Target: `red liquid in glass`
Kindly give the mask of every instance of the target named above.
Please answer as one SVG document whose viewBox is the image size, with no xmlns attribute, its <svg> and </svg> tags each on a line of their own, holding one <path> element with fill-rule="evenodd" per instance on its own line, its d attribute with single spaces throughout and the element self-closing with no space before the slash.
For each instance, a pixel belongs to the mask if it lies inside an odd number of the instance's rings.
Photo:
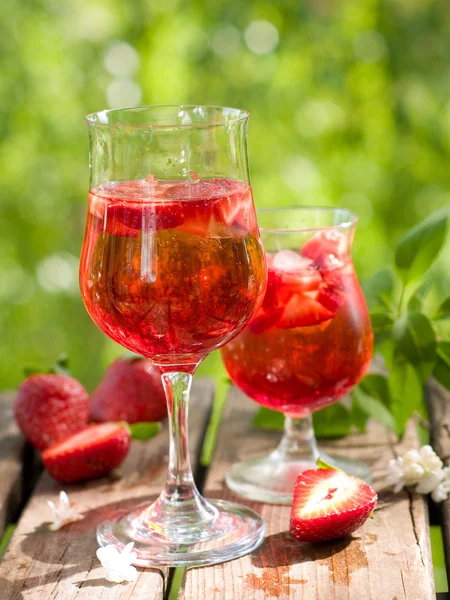
<svg viewBox="0 0 450 600">
<path fill-rule="evenodd" d="M 223 361 L 233 382 L 256 402 L 295 418 L 305 416 L 332 403 L 350 391 L 366 372 L 371 359 L 373 338 L 370 321 L 364 298 L 350 259 L 336 250 L 336 257 L 327 246 L 327 236 L 334 244 L 339 238 L 334 231 L 324 234 L 317 234 L 306 243 L 301 251 L 282 250 L 276 254 L 266 255 L 269 268 L 267 289 L 263 303 L 246 328 L 222 350 Z"/>
<path fill-rule="evenodd" d="M 182 365 L 196 363 L 207 354 L 225 343 L 244 327 L 260 302 L 266 280 L 266 272 L 250 187 L 242 182 L 224 179 L 181 181 L 160 181 L 150 177 L 145 180 L 111 183 L 92 189 L 89 196 L 89 210 L 80 268 L 80 281 L 83 298 L 91 319 L 110 337 L 121 345 L 162 365 Z"/>
</svg>

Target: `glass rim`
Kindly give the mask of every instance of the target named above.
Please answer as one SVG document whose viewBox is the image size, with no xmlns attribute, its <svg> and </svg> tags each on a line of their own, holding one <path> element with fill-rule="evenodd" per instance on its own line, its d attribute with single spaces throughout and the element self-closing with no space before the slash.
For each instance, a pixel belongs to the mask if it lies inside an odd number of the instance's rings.
<svg viewBox="0 0 450 600">
<path fill-rule="evenodd" d="M 290 228 L 264 227 L 259 222 L 259 228 L 261 232 L 279 234 L 319 232 L 329 230 L 345 230 L 350 229 L 355 226 L 360 217 L 348 209 L 336 207 L 305 205 L 307 206 L 290 206 L 282 207 L 262 208 L 256 210 L 257 215 L 264 213 L 287 211 L 303 212 L 312 211 L 334 214 L 343 213 L 347 215 L 347 220 L 337 224 L 312 227 L 294 227 Z"/>
<path fill-rule="evenodd" d="M 169 129 L 192 129 L 238 123 L 248 120 L 250 113 L 244 109 L 217 105 L 187 104 L 155 104 L 130 107 L 116 108 L 106 109 L 90 113 L 84 117 L 86 123 L 91 126 L 102 127 L 118 127 L 138 129 L 156 129 L 160 130 Z M 194 123 L 175 123 L 162 124 L 142 123 L 136 124 L 103 122 L 108 115 L 115 113 L 123 112 L 134 113 L 143 112 L 150 109 L 179 109 L 177 110 L 213 109 L 225 111 L 229 111 L 236 114 L 234 118 L 218 120 L 208 120 L 204 122 Z"/>
</svg>

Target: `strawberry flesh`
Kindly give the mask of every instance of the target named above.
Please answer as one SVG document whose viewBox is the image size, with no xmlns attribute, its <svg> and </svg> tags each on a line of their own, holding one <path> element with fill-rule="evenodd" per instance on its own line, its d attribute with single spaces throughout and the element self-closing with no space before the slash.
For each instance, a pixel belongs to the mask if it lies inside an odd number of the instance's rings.
<svg viewBox="0 0 450 600">
<path fill-rule="evenodd" d="M 91 426 L 44 451 L 42 457 L 44 465 L 50 475 L 59 482 L 70 483 L 101 477 L 106 475 L 123 461 L 129 450 L 131 439 L 129 428 L 123 423 L 105 423 Z"/>
<path fill-rule="evenodd" d="M 295 294 L 286 305 L 282 316 L 277 323 L 277 327 L 284 329 L 317 325 L 333 317 L 334 313 L 328 309 L 315 299 L 306 294 Z"/>
<path fill-rule="evenodd" d="M 311 469 L 300 474 L 296 482 L 291 513 L 290 526 L 290 531 L 293 536 L 300 541 L 309 542 L 321 542 L 346 537 L 360 527 L 365 522 L 376 506 L 377 496 L 374 490 L 360 479 L 349 476 L 342 471 L 333 469 Z"/>
</svg>

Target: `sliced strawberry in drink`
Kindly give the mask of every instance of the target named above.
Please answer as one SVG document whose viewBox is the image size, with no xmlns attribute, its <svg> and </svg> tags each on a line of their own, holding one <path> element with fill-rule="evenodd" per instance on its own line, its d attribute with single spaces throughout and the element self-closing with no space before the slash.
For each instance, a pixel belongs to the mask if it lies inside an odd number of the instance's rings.
<svg viewBox="0 0 450 600">
<path fill-rule="evenodd" d="M 269 268 L 268 273 L 267 285 L 265 295 L 263 300 L 262 307 L 267 310 L 268 309 L 276 308 L 279 303 L 278 291 L 281 287 L 281 283 L 280 278 L 277 272 Z"/>
<path fill-rule="evenodd" d="M 377 495 L 373 489 L 360 479 L 348 475 L 341 470 L 329 469 L 315 469 L 307 470 L 300 474 L 295 484 L 290 523 L 290 532 L 296 539 L 306 542 L 319 542 L 341 538 L 350 534 L 363 525 L 376 506 L 377 500 Z"/>
<path fill-rule="evenodd" d="M 340 266 L 347 256 L 348 250 L 348 241 L 346 236 L 339 231 L 333 230 L 321 231 L 315 234 L 305 243 L 301 249 L 301 254 L 313 260 L 316 265 L 321 268 L 334 268 Z"/>
<path fill-rule="evenodd" d="M 272 327 L 276 325 L 284 310 L 283 307 L 275 307 L 266 311 L 262 309 L 259 310 L 249 323 L 248 326 L 250 330 L 253 334 L 259 334 L 270 329 Z"/>
<path fill-rule="evenodd" d="M 277 303 L 286 304 L 293 295 L 296 294 L 317 290 L 322 282 L 322 278 L 320 272 L 315 268 L 312 260 L 304 257 L 294 251 L 287 249 L 282 249 L 273 256 L 269 273 L 269 282 L 274 287 Z M 274 274 L 271 281 L 270 274 L 273 270 Z"/>
<path fill-rule="evenodd" d="M 181 224 L 184 219 L 184 215 L 179 206 L 181 205 L 169 202 L 157 203 L 138 202 L 140 203 L 124 203 L 108 204 L 106 211 L 106 229 L 112 233 L 117 229 L 117 225 L 121 224 L 130 229 L 138 231 L 142 230 L 149 231 L 154 231 L 164 229 L 169 229 Z"/>
<path fill-rule="evenodd" d="M 277 323 L 277 327 L 284 329 L 317 325 L 332 318 L 335 314 L 315 299 L 306 294 L 294 294 L 285 306 L 283 315 Z"/>
<path fill-rule="evenodd" d="M 318 292 L 317 299 L 323 306 L 329 310 L 334 314 L 340 308 L 345 304 L 346 298 L 345 294 L 341 290 L 324 285 L 320 287 Z"/>
<path fill-rule="evenodd" d="M 233 225 L 242 227 L 247 230 L 252 228 L 256 225 L 255 214 L 252 195 L 250 188 L 245 189 L 243 182 L 240 186 L 235 182 L 231 182 L 233 186 L 230 185 L 229 195 L 215 205 L 214 213 L 218 222 L 222 223 L 228 227 Z"/>
</svg>

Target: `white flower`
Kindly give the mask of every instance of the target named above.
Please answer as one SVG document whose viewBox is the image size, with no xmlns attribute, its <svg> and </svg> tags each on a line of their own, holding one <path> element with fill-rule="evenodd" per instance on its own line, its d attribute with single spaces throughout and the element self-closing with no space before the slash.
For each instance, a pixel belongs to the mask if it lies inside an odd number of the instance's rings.
<svg viewBox="0 0 450 600">
<path fill-rule="evenodd" d="M 390 460 L 388 464 L 388 471 L 387 480 L 388 484 L 393 486 L 395 493 L 399 492 L 403 487 L 417 484 L 423 476 L 423 468 L 418 463 L 408 462 L 400 456 L 399 458 Z"/>
<path fill-rule="evenodd" d="M 135 543 L 131 542 L 125 546 L 121 553 L 114 545 L 109 545 L 99 548 L 96 554 L 102 565 L 106 571 L 105 578 L 109 581 L 117 583 L 121 583 L 124 581 L 135 581 L 137 578 L 137 569 L 130 564 L 137 559 L 137 554 L 132 551 Z"/>
<path fill-rule="evenodd" d="M 437 484 L 441 481 L 440 474 L 443 464 L 439 457 L 438 457 L 430 445 L 425 445 L 419 450 L 411 449 L 402 457 L 395 459 L 391 459 L 388 464 L 388 472 L 387 479 L 388 483 L 394 487 L 394 492 L 398 492 L 404 487 L 419 484 L 416 490 L 420 493 L 428 493 L 434 489 Z"/>
<path fill-rule="evenodd" d="M 445 467 L 442 471 L 442 476 L 441 480 L 431 493 L 432 498 L 436 503 L 441 502 L 447 498 L 450 491 L 450 467 Z"/>
<path fill-rule="evenodd" d="M 83 519 L 85 517 L 77 511 L 75 503 L 69 501 L 68 495 L 63 491 L 61 491 L 59 497 L 59 504 L 57 508 L 55 503 L 49 500 L 47 501 L 52 513 L 53 521 L 49 526 L 50 531 L 56 531 L 63 527 L 69 523 Z"/>
<path fill-rule="evenodd" d="M 434 471 L 442 468 L 443 464 L 441 460 L 430 445 L 425 445 L 419 451 L 421 463 L 426 471 Z"/>
<path fill-rule="evenodd" d="M 444 476 L 443 469 L 438 469 L 425 473 L 415 489 L 416 492 L 422 494 L 428 494 L 434 491 L 441 482 Z"/>
</svg>

